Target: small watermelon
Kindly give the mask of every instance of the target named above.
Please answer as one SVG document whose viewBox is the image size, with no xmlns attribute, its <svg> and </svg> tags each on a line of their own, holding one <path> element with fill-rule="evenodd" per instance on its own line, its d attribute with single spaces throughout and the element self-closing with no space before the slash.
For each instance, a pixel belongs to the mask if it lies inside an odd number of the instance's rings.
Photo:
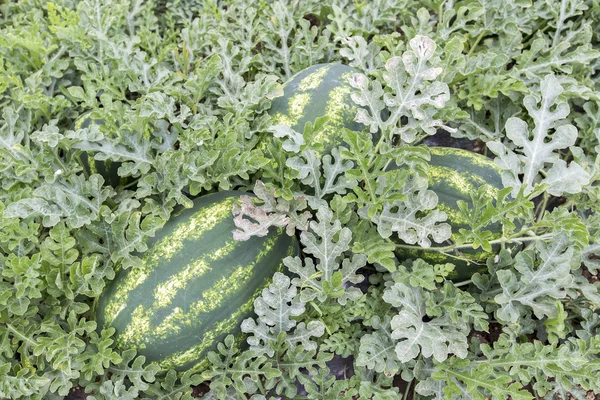
<svg viewBox="0 0 600 400">
<path fill-rule="evenodd" d="M 298 243 L 281 229 L 272 231 L 265 237 L 253 237 L 246 241 L 235 241 L 231 233 L 235 228 L 232 212 L 234 203 L 239 201 L 244 192 L 224 191 L 195 198 L 193 207 L 175 214 L 148 244 L 148 249 L 142 256 L 141 265 L 127 270 L 120 270 L 100 298 L 96 307 L 97 328 L 115 327 L 116 346 L 121 349 L 134 348 L 150 362 L 156 362 L 162 369 L 200 370 L 207 366 L 206 354 L 229 334 L 243 339 L 239 326 L 243 320 L 253 315 L 253 302 L 265 287 L 269 285 L 275 272 L 284 270 L 283 258 L 299 254 Z"/>
</svg>

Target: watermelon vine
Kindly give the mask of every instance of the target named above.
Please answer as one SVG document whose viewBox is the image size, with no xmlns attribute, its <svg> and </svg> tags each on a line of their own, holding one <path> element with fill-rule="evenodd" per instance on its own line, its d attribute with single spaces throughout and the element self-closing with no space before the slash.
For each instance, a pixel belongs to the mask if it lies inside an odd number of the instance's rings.
<svg viewBox="0 0 600 400">
<path fill-rule="evenodd" d="M 279 0 L 270 1 L 212 0 L 26 0 L 0 3 L 0 398 L 15 399 L 422 399 L 582 399 L 600 396 L 600 190 L 600 96 L 600 4 L 584 0 L 355 1 Z"/>
</svg>

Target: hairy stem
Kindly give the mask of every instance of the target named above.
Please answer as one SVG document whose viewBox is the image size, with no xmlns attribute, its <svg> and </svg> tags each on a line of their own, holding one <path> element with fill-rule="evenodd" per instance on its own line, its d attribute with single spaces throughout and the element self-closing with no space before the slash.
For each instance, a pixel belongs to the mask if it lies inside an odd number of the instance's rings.
<svg viewBox="0 0 600 400">
<path fill-rule="evenodd" d="M 524 237 L 517 237 L 501 238 L 494 240 L 489 241 L 490 244 L 498 244 L 514 242 L 518 242 L 520 243 L 533 241 L 551 239 L 549 238 L 555 237 L 551 234 L 544 234 L 542 235 L 536 235 Z M 465 249 L 472 248 L 472 243 L 467 243 L 469 244 L 457 245 L 456 244 L 440 247 L 431 247 L 425 250 L 429 250 L 439 252 L 444 252 L 451 251 L 457 249 Z M 414 245 L 405 245 L 397 244 L 396 247 L 398 249 L 406 249 L 413 250 L 424 249 L 423 247 Z M 526 232 L 521 232 L 518 234 L 522 234 Z"/>
</svg>

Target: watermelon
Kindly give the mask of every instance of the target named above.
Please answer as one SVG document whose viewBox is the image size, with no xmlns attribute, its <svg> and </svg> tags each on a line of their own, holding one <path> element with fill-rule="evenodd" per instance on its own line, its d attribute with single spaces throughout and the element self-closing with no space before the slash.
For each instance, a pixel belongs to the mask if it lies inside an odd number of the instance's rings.
<svg viewBox="0 0 600 400">
<path fill-rule="evenodd" d="M 485 187 L 486 196 L 493 199 L 497 198 L 498 191 L 504 188 L 501 177 L 502 171 L 492 160 L 482 155 L 462 149 L 442 147 L 430 147 L 431 158 L 429 170 L 429 189 L 435 192 L 438 196 L 438 209 L 445 212 L 448 216 L 447 222 L 451 225 L 453 233 L 450 240 L 453 244 L 456 233 L 462 228 L 469 229 L 468 224 L 460 214 L 457 202 L 461 200 L 468 204 L 468 208 L 473 208 L 470 193 L 475 193 L 481 186 Z M 474 262 L 467 262 L 439 252 L 432 249 L 449 245 L 451 242 L 439 244 L 434 242 L 430 249 L 397 249 L 397 255 L 401 258 L 420 258 L 432 264 L 450 263 L 455 264 L 455 269 L 449 278 L 456 281 L 469 279 L 476 272 L 488 272 L 485 262 L 488 257 L 497 254 L 500 250 L 500 244 L 493 244 L 491 253 L 479 248 L 475 250 L 471 247 L 453 250 L 450 254 L 467 259 Z M 499 239 L 502 235 L 502 225 L 498 222 L 487 227 L 494 235 L 492 239 Z"/>
<path fill-rule="evenodd" d="M 114 279 L 99 298 L 96 307 L 96 322 L 99 330 L 109 327 L 115 328 L 116 347 L 120 349 L 135 349 L 150 362 L 156 362 L 162 369 L 201 370 L 207 366 L 206 352 L 216 349 L 216 344 L 233 333 L 241 343 L 240 323 L 253 314 L 253 302 L 265 287 L 269 285 L 275 272 L 284 270 L 283 258 L 296 255 L 299 251 L 297 241 L 282 230 L 273 230 L 265 237 L 253 237 L 246 241 L 235 241 L 231 233 L 235 228 L 232 212 L 233 203 L 239 202 L 243 192 L 224 191 L 195 198 L 193 207 L 176 213 L 148 244 L 148 249 L 142 256 L 140 265 L 127 270 L 119 270 Z"/>
<path fill-rule="evenodd" d="M 88 177 L 92 174 L 99 174 L 105 179 L 105 183 L 114 187 L 127 184 L 130 180 L 127 178 L 123 178 L 118 175 L 118 170 L 121 165 L 121 162 L 115 162 L 109 159 L 104 161 L 96 160 L 93 152 L 75 150 L 77 151 L 71 151 L 71 158 L 75 158 L 83 168 L 85 173 Z M 105 124 L 104 120 L 93 117 L 93 111 L 88 111 L 80 116 L 74 123 L 73 128 L 75 131 L 80 129 L 87 128 L 93 124 L 100 125 L 104 125 Z"/>
<path fill-rule="evenodd" d="M 335 147 L 343 144 L 342 128 L 346 128 L 356 131 L 362 131 L 366 126 L 354 121 L 358 110 L 359 106 L 352 101 L 351 94 L 354 90 L 349 83 L 349 79 L 353 74 L 362 72 L 354 68 L 340 64 L 318 64 L 302 70 L 284 84 L 284 94 L 274 100 L 269 111 L 274 125 L 283 124 L 291 126 L 296 132 L 303 133 L 307 121 L 314 123 L 317 118 L 327 116 L 327 123 L 310 139 L 323 145 L 323 151 L 319 156 L 327 154 Z"/>
</svg>

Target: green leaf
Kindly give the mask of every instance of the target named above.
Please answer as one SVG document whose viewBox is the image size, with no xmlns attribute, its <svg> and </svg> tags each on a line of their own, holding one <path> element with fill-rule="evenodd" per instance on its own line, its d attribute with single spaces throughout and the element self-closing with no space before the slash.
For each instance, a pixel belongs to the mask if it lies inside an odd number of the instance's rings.
<svg viewBox="0 0 600 400">
<path fill-rule="evenodd" d="M 116 398 L 128 400 L 133 400 L 137 398 L 139 394 L 139 390 L 134 386 L 127 386 L 123 379 L 119 380 L 111 380 L 103 382 L 99 387 L 97 395 L 89 396 L 88 399 L 95 400 L 107 400 Z"/>
<path fill-rule="evenodd" d="M 421 246 L 427 248 L 431 246 L 431 240 L 440 244 L 451 237 L 451 228 L 449 224 L 443 223 L 447 218 L 446 212 L 434 209 L 437 204 L 437 195 L 432 191 L 421 188 L 418 192 L 409 194 L 405 202 L 397 201 L 384 204 L 382 212 L 377 212 L 371 219 L 377 226 L 377 230 L 382 237 L 387 238 L 395 232 L 401 240 L 409 244 L 417 243 Z M 369 218 L 364 208 L 359 210 L 359 215 L 364 218 Z M 421 216 L 420 212 L 432 210 L 427 215 Z"/>
<path fill-rule="evenodd" d="M 485 400 L 486 396 L 482 394 L 480 390 L 494 398 L 508 398 L 526 400 L 533 399 L 533 395 L 527 391 L 523 389 L 519 383 L 514 382 L 510 376 L 502 375 L 494 377 L 492 367 L 483 366 L 475 370 L 464 370 L 463 367 L 469 364 L 465 363 L 461 363 L 453 358 L 452 361 L 456 361 L 448 365 L 442 364 L 438 364 L 439 372 L 435 372 L 432 376 L 436 379 L 441 380 L 446 380 L 447 384 L 444 390 L 445 397 L 459 396 L 463 394 L 470 394 L 474 399 Z M 451 378 L 464 382 L 463 386 Z M 461 369 L 450 369 L 456 365 Z"/>
<path fill-rule="evenodd" d="M 248 338 L 250 349 L 258 354 L 267 354 L 273 358 L 275 351 L 270 345 L 276 341 L 280 333 L 287 332 L 286 343 L 292 349 L 299 344 L 303 345 L 306 350 L 316 349 L 317 345 L 309 338 L 322 336 L 324 332 L 324 325 L 319 321 L 303 322 L 297 325 L 296 321 L 290 318 L 300 316 L 305 310 L 305 302 L 297 299 L 298 291 L 296 286 L 290 283 L 290 278 L 280 273 L 276 273 L 270 286 L 264 289 L 261 295 L 254 302 L 255 313 L 259 316 L 257 321 L 251 318 L 243 321 L 241 327 L 242 331 L 253 334 Z"/>
<path fill-rule="evenodd" d="M 12 298 L 14 295 L 14 300 L 10 301 L 9 311 L 14 314 L 19 315 L 25 314 L 28 309 L 32 299 L 38 299 L 42 297 L 42 291 L 44 288 L 41 277 L 41 258 L 39 252 L 31 257 L 16 257 L 14 254 L 8 255 L 6 267 L 2 269 L 2 275 L 7 278 L 10 285 L 6 293 L 12 293 Z"/>
<path fill-rule="evenodd" d="M 234 222 L 238 228 L 232 232 L 235 240 L 246 240 L 253 236 L 263 236 L 268 233 L 268 229 L 272 226 L 285 226 L 287 234 L 291 236 L 294 235 L 296 229 L 303 230 L 308 230 L 308 221 L 311 216 L 309 211 L 299 212 L 306 209 L 307 203 L 304 196 L 299 196 L 290 201 L 280 198 L 275 197 L 275 187 L 268 190 L 262 181 L 258 180 L 255 184 L 254 192 L 258 198 L 263 204 L 257 205 L 249 196 L 242 196 L 242 205 L 235 204 L 232 211 L 234 216 Z"/>
<path fill-rule="evenodd" d="M 395 352 L 400 362 L 407 362 L 416 358 L 421 352 L 425 358 L 433 356 L 438 361 L 444 361 L 450 353 L 455 353 L 460 357 L 465 357 L 467 353 L 466 333 L 465 329 L 452 323 L 447 317 L 436 318 L 429 322 L 422 322 L 426 314 L 423 295 L 420 290 L 397 282 L 395 285 L 387 289 L 384 294 L 384 300 L 400 310 L 398 314 L 393 317 L 390 324 L 391 330 L 391 338 L 396 340 Z"/>
<path fill-rule="evenodd" d="M 557 316 L 556 300 L 561 300 L 568 297 L 577 298 L 580 290 L 593 302 L 600 300 L 597 288 L 589 287 L 589 282 L 578 280 L 570 273 L 572 268 L 577 268 L 581 259 L 579 254 L 575 253 L 571 240 L 563 232 L 556 235 L 550 243 L 538 241 L 533 249 L 527 249 L 516 254 L 514 270 L 501 270 L 496 272 L 503 292 L 496 296 L 495 301 L 502 307 L 495 313 L 499 320 L 514 323 L 533 312 L 536 317 L 540 319 L 545 316 L 553 318 Z"/>
<path fill-rule="evenodd" d="M 472 140 L 480 139 L 486 142 L 491 141 L 499 141 L 503 136 L 503 131 L 508 119 L 512 117 L 516 117 L 521 110 L 517 104 L 507 96 L 501 94 L 482 104 L 482 109 L 477 111 L 473 110 L 469 110 L 469 118 L 462 120 L 453 136 L 458 137 L 466 137 Z"/>
<path fill-rule="evenodd" d="M 334 220 L 332 211 L 325 206 L 321 205 L 316 214 L 317 221 L 311 221 L 309 230 L 300 234 L 301 242 L 304 246 L 304 252 L 313 255 L 317 261 L 316 264 L 312 258 L 287 257 L 283 263 L 299 277 L 292 279 L 293 284 L 302 288 L 301 297 L 305 302 L 316 298 L 323 303 L 328 297 L 324 289 L 324 283 L 328 282 L 331 287 L 336 272 L 341 273 L 342 283 L 360 283 L 365 277 L 355 272 L 366 264 L 366 257 L 361 254 L 356 254 L 351 258 L 344 257 L 344 253 L 349 250 L 352 237 L 351 231 L 347 227 L 342 228 L 339 220 Z M 341 305 L 348 299 L 358 295 L 359 289 L 348 288 L 342 296 L 336 295 Z"/>
<path fill-rule="evenodd" d="M 366 367 L 379 373 L 384 373 L 390 376 L 397 374 L 400 369 L 400 362 L 395 351 L 396 344 L 391 335 L 390 325 L 391 319 L 388 315 L 382 321 L 378 316 L 374 316 L 371 320 L 372 327 L 376 330 L 374 332 L 363 336 L 360 340 L 360 344 L 356 365 Z"/>
<path fill-rule="evenodd" d="M 305 184 L 315 188 L 315 197 L 322 198 L 333 193 L 345 194 L 347 190 L 356 186 L 357 182 L 351 177 L 346 176 L 345 172 L 349 170 L 353 167 L 353 163 L 349 161 L 344 162 L 339 154 L 344 148 L 340 147 L 331 149 L 331 154 L 326 154 L 321 161 L 315 151 L 309 148 L 302 151 L 301 155 L 292 157 L 286 161 L 286 165 L 297 173 L 297 178 Z"/>
<path fill-rule="evenodd" d="M 363 220 L 359 222 L 359 223 L 351 250 L 355 253 L 363 254 L 367 256 L 367 262 L 371 264 L 378 264 L 384 267 L 389 271 L 394 271 L 396 268 L 396 263 L 394 254 L 395 244 L 389 239 L 385 239 L 380 236 L 374 226 L 369 226 L 370 225 L 367 221 Z"/>
<path fill-rule="evenodd" d="M 572 41 L 561 41 L 559 34 L 561 30 L 556 30 L 552 43 L 545 38 L 541 38 L 534 40 L 529 49 L 521 54 L 517 59 L 517 64 L 514 71 L 515 77 L 526 78 L 524 79 L 540 78 L 546 74 L 560 72 L 568 74 L 572 73 L 575 67 L 589 64 L 592 61 L 600 56 L 600 52 L 594 49 L 588 44 L 574 47 Z M 561 8 L 565 6 L 564 2 L 572 3 L 566 0 L 562 1 Z M 560 13 L 563 18 L 568 13 Z"/>
<path fill-rule="evenodd" d="M 107 232 L 100 229 L 99 232 L 107 235 L 109 239 L 106 243 L 110 243 L 110 250 L 111 260 L 116 263 L 120 261 L 123 267 L 127 268 L 137 263 L 139 259 L 134 252 L 144 252 L 147 248 L 145 241 L 149 236 L 153 236 L 156 231 L 163 226 L 165 221 L 150 215 L 141 220 L 141 213 L 138 211 L 120 213 L 110 226 L 112 232 Z"/>
<path fill-rule="evenodd" d="M 147 173 L 150 169 L 153 159 L 150 154 L 150 143 L 138 134 L 122 134 L 120 137 L 120 144 L 115 144 L 106 140 L 85 140 L 75 144 L 73 147 L 88 152 L 94 153 L 94 159 L 100 161 L 109 160 L 113 162 L 124 162 L 119 169 L 119 176 L 133 176 Z M 76 133 L 81 136 L 81 131 Z"/>
<path fill-rule="evenodd" d="M 25 368 L 15 372 L 11 371 L 11 363 L 0 363 L 0 396 L 13 399 L 29 398 L 36 399 L 41 399 L 44 393 L 47 392 L 50 381 L 51 380 L 37 376 L 33 370 Z"/>
<path fill-rule="evenodd" d="M 295 385 L 295 381 L 308 373 L 311 377 L 318 374 L 319 369 L 325 369 L 326 363 L 332 359 L 333 355 L 325 352 L 317 352 L 316 350 L 306 351 L 301 345 L 291 350 L 286 351 L 278 365 L 284 372 L 281 376 L 279 382 L 272 378 L 267 380 L 265 384 L 265 388 L 274 388 L 276 394 L 281 394 L 288 398 L 292 398 L 296 395 L 297 389 Z"/>
<path fill-rule="evenodd" d="M 177 373 L 173 370 L 169 370 L 164 379 L 151 384 L 150 388 L 144 392 L 155 397 L 152 397 L 158 400 L 167 400 L 171 399 L 178 400 L 191 400 L 195 397 L 192 397 L 193 387 L 202 383 L 205 379 L 199 374 L 193 374 L 189 371 L 185 371 L 178 380 Z"/>
<path fill-rule="evenodd" d="M 104 179 L 98 174 L 91 176 L 88 181 L 82 176 L 71 175 L 67 180 L 61 180 L 48 184 L 44 184 L 33 192 L 36 197 L 23 199 L 9 205 L 4 213 L 7 218 L 15 217 L 23 218 L 42 216 L 44 226 L 51 227 L 57 224 L 63 219 L 68 226 L 78 228 L 97 219 L 104 201 L 113 194 L 112 189 L 103 186 Z"/>
<path fill-rule="evenodd" d="M 577 386 L 589 390 L 597 390 L 598 384 L 596 377 L 600 365 L 595 355 L 599 353 L 594 344 L 598 342 L 597 338 L 592 339 L 589 344 L 582 340 L 571 339 L 561 344 L 544 345 L 540 340 L 532 343 L 516 343 L 515 339 L 503 333 L 494 346 L 482 345 L 482 350 L 485 357 L 477 363 L 460 362 L 452 359 L 452 366 L 439 364 L 435 367 L 445 373 L 433 373 L 436 379 L 447 379 L 452 376 L 465 383 L 472 392 L 476 388 L 486 389 L 487 393 L 493 393 L 488 382 L 494 379 L 507 382 L 513 382 L 508 389 L 516 390 L 532 381 L 537 382 L 532 387 L 538 395 L 543 396 L 554 386 L 546 384 L 547 377 L 551 377 L 562 386 L 568 390 Z M 457 367 L 461 372 L 457 374 Z M 495 390 L 503 390 L 499 387 Z"/>
<path fill-rule="evenodd" d="M 76 314 L 72 311 L 68 316 L 69 329 L 67 333 L 56 321 L 47 321 L 43 323 L 40 328 L 40 335 L 36 339 L 36 345 L 33 349 L 33 354 L 36 356 L 44 355 L 47 361 L 51 364 L 54 369 L 64 369 L 66 372 L 70 370 L 71 361 L 74 355 L 80 354 L 85 347 L 85 342 L 79 337 L 96 329 L 96 323 L 92 321 L 87 321 L 83 319 L 78 320 Z"/>
<path fill-rule="evenodd" d="M 348 60 L 349 60 L 349 65 L 363 71 L 365 74 L 370 75 L 383 66 L 383 63 L 379 54 L 381 50 L 380 46 L 374 41 L 367 42 L 362 36 L 354 36 L 347 38 L 343 38 L 342 42 L 344 46 L 340 51 L 340 55 Z"/>
<path fill-rule="evenodd" d="M 234 338 L 230 334 L 225 340 L 224 344 L 219 342 L 218 347 L 219 355 L 214 352 L 210 352 L 208 357 L 211 361 L 213 366 L 210 375 L 212 377 L 210 387 L 219 399 L 225 398 L 227 393 L 231 393 L 231 384 L 239 392 L 244 393 L 256 391 L 256 385 L 251 385 L 253 390 L 248 391 L 247 382 L 247 378 L 251 382 L 258 382 L 263 376 L 267 379 L 273 379 L 281 376 L 281 372 L 273 366 L 272 362 L 266 356 L 261 356 L 250 350 L 239 353 L 234 344 Z"/>
<path fill-rule="evenodd" d="M 559 196 L 565 193 L 577 193 L 589 182 L 590 176 L 580 165 L 573 161 L 567 165 L 566 161 L 558 158 L 555 151 L 574 145 L 577 137 L 577 129 L 572 125 L 560 122 L 569 114 L 569 107 L 567 103 L 559 98 L 564 89 L 553 75 L 547 75 L 541 83 L 541 101 L 532 95 L 525 97 L 524 104 L 535 124 L 533 131 L 529 132 L 528 124 L 522 119 L 515 117 L 509 118 L 506 124 L 506 135 L 517 147 L 517 153 L 502 143 L 494 141 L 488 142 L 488 148 L 498 156 L 496 162 L 504 171 L 502 177 L 505 187 L 513 187 L 512 193 L 515 198 L 521 185 L 525 185 L 525 195 L 530 194 L 534 189 L 534 185 L 548 185 L 546 190 L 552 195 Z M 553 165 L 549 168 L 545 167 L 546 163 Z M 555 132 L 549 137 L 551 128 Z M 540 171 L 546 177 L 540 178 Z M 524 175 L 521 180 L 520 174 Z"/>
<path fill-rule="evenodd" d="M 155 364 L 145 365 L 145 357 L 141 356 L 135 357 L 135 350 L 125 350 L 121 352 L 122 361 L 106 369 L 111 373 L 111 380 L 115 382 L 127 380 L 138 390 L 145 390 L 149 387 L 149 383 L 155 382 L 157 372 L 161 369 Z"/>
<path fill-rule="evenodd" d="M 435 79 L 443 72 L 441 68 L 434 66 L 438 61 L 433 57 L 436 49 L 435 41 L 425 36 L 417 36 L 409 41 L 411 50 L 407 50 L 402 57 L 397 56 L 390 58 L 386 63 L 383 78 L 388 86 L 384 87 L 377 80 L 371 82 L 363 75 L 355 74 L 349 82 L 359 92 L 351 94 L 353 101 L 366 108 L 359 109 L 356 121 L 368 126 L 371 133 L 375 133 L 379 130 L 385 138 L 391 141 L 392 137 L 397 136 L 404 142 L 411 143 L 421 136 L 423 132 L 430 135 L 434 134 L 437 128 L 444 127 L 442 121 L 434 118 L 437 109 L 442 108 L 449 99 L 449 90 L 446 84 Z M 387 105 L 390 115 L 386 120 L 381 117 Z M 402 118 L 406 118 L 407 123 L 401 123 Z M 446 127 L 450 132 L 454 129 Z"/>
<path fill-rule="evenodd" d="M 115 333 L 114 327 L 108 329 L 103 329 L 100 335 L 95 331 L 90 333 L 91 339 L 84 352 L 79 357 L 83 365 L 81 371 L 84 378 L 88 382 L 93 380 L 93 376 L 103 374 L 106 368 L 108 368 L 112 365 L 117 365 L 122 362 L 122 359 L 117 352 L 112 349 L 111 346 L 115 341 L 109 337 Z"/>
</svg>

